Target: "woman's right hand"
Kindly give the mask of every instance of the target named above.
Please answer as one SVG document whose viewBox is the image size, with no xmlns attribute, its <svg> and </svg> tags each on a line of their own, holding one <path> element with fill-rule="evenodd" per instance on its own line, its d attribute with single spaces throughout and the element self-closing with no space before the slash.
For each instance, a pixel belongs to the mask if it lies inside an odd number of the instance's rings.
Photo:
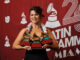
<svg viewBox="0 0 80 60">
<path fill-rule="evenodd" d="M 24 46 L 23 48 L 26 50 L 30 51 L 31 50 L 31 46 Z"/>
</svg>

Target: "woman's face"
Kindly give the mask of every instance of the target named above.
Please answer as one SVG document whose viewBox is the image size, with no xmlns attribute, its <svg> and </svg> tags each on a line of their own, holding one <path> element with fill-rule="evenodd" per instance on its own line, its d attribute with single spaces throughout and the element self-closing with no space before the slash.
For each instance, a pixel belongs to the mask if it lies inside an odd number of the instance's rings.
<svg viewBox="0 0 80 60">
<path fill-rule="evenodd" d="M 30 10 L 30 18 L 31 22 L 36 24 L 37 23 L 41 21 L 40 16 L 39 14 L 34 11 L 36 10 L 32 10 L 31 12 Z"/>
</svg>

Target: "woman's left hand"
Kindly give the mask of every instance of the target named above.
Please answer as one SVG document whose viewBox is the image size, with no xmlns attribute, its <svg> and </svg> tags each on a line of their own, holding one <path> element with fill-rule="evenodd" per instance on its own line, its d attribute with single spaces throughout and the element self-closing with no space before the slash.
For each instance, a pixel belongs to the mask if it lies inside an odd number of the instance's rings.
<svg viewBox="0 0 80 60">
<path fill-rule="evenodd" d="M 43 45 L 42 48 L 44 48 L 44 49 L 50 46 L 47 44 Z"/>
</svg>

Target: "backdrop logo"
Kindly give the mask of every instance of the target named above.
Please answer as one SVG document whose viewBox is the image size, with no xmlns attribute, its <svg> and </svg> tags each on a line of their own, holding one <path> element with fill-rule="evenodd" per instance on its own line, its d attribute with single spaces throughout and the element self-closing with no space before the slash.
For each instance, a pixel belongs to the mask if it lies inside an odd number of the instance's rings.
<svg viewBox="0 0 80 60">
<path fill-rule="evenodd" d="M 60 22 L 57 20 L 57 10 L 53 7 L 53 3 L 51 3 L 48 5 L 47 12 L 48 13 L 52 13 L 48 16 L 48 20 L 45 25 L 45 26 L 51 28 L 55 28 L 61 26 Z"/>
<path fill-rule="evenodd" d="M 4 46 L 6 47 L 10 47 L 9 39 L 7 35 L 5 38 L 5 42 Z"/>
<path fill-rule="evenodd" d="M 22 17 L 21 24 L 26 24 L 27 23 L 26 16 L 23 11 L 21 17 Z"/>
<path fill-rule="evenodd" d="M 80 3 L 78 6 L 78 0 L 64 0 L 62 6 L 62 7 L 66 7 L 69 3 L 72 3 L 71 7 L 69 8 L 63 19 L 63 25 L 65 25 L 73 23 L 80 21 Z M 73 15 L 73 16 L 72 17 L 72 15 Z"/>
<path fill-rule="evenodd" d="M 75 30 L 78 32 L 80 32 L 80 24 L 75 24 L 77 25 L 74 25 Z"/>
<path fill-rule="evenodd" d="M 53 30 L 52 32 L 54 36 L 57 40 L 58 41 L 59 47 L 60 48 L 59 51 L 55 52 L 56 59 L 57 58 L 64 58 L 70 56 L 75 56 L 80 55 L 80 48 L 79 50 L 80 42 L 80 35 L 79 37 L 80 33 L 79 35 L 80 29 L 80 23 L 77 22 L 80 22 L 80 4 L 78 4 L 78 0 L 64 0 L 61 7 L 64 9 L 66 9 L 64 7 L 69 7 L 69 9 L 68 8 L 62 20 L 63 27 L 62 27 L 58 29 Z M 54 8 L 53 3 L 51 3 L 48 5 L 47 12 L 48 14 L 51 13 L 48 17 L 48 20 L 45 25 L 46 27 L 53 28 L 60 27 L 61 25 L 57 18 L 57 10 Z M 67 5 L 70 3 L 71 3 L 70 7 Z M 71 24 L 74 23 L 74 25 Z M 66 25 L 65 27 L 63 26 Z M 72 25 L 69 25 L 70 24 Z"/>
<path fill-rule="evenodd" d="M 10 21 L 10 16 L 6 16 L 5 19 L 5 23 L 9 23 Z"/>
<path fill-rule="evenodd" d="M 5 5 L 6 4 L 10 3 L 10 0 L 4 0 Z"/>
</svg>

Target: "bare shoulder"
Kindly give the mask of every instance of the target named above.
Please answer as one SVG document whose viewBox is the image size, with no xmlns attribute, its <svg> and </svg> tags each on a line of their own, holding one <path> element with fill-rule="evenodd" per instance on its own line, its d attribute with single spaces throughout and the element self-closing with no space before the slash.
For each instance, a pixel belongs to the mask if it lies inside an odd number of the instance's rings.
<svg viewBox="0 0 80 60">
<path fill-rule="evenodd" d="M 50 29 L 47 29 L 47 32 L 52 39 L 54 38 L 52 33 Z"/>
<path fill-rule="evenodd" d="M 28 29 L 24 28 L 23 28 L 19 31 L 22 32 L 24 32 Z"/>
<path fill-rule="evenodd" d="M 26 30 L 26 28 L 22 28 L 18 34 L 16 39 L 18 40 L 22 39 L 23 36 Z"/>
<path fill-rule="evenodd" d="M 25 28 L 20 29 L 23 31 L 28 30 Z"/>
<path fill-rule="evenodd" d="M 51 30 L 47 28 L 47 32 L 50 33 L 51 33 Z"/>
<path fill-rule="evenodd" d="M 22 28 L 19 33 L 18 35 L 23 35 L 27 29 L 26 28 Z"/>
</svg>

